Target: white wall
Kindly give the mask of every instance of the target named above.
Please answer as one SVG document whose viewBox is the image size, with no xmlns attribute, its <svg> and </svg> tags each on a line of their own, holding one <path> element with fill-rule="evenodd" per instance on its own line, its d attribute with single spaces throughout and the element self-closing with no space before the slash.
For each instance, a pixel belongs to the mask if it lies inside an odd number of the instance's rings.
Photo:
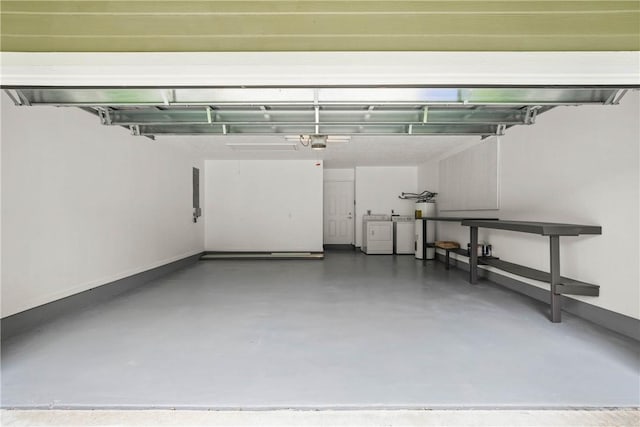
<svg viewBox="0 0 640 427">
<path fill-rule="evenodd" d="M 207 160 L 205 168 L 205 249 L 211 251 L 248 252 L 291 251 L 318 252 L 323 251 L 323 169 L 321 161 L 305 160 L 262 161 L 258 160 L 226 161 Z"/>
<path fill-rule="evenodd" d="M 340 168 L 338 169 L 324 169 L 324 173 L 323 180 L 326 181 L 355 181 L 355 168 Z"/>
<path fill-rule="evenodd" d="M 361 246 L 362 230 L 362 217 L 369 209 L 374 214 L 391 214 L 392 209 L 399 215 L 412 215 L 415 211 L 415 205 L 412 201 L 399 199 L 398 196 L 403 192 L 417 192 L 417 167 L 355 167 L 356 227 L 355 231 L 356 239 L 356 246 Z"/>
<path fill-rule="evenodd" d="M 101 126 L 97 117 L 78 109 L 46 107 L 16 107 L 2 94 L 2 313 L 3 317 L 203 251 L 203 226 L 192 222 L 192 166 L 202 166 L 202 162 L 193 160 L 185 151 L 141 137 L 133 137 L 124 128 Z"/>
<path fill-rule="evenodd" d="M 499 141 L 495 138 L 490 138 L 461 152 L 444 159 L 439 162 L 441 193 L 437 200 L 440 211 L 450 210 L 495 210 L 499 208 L 498 173 Z"/>
<path fill-rule="evenodd" d="M 511 128 L 501 140 L 500 168 L 501 206 L 499 211 L 469 212 L 445 212 L 451 216 L 477 216 L 496 215 L 503 219 L 545 221 L 602 225 L 602 236 L 561 237 L 561 267 L 563 276 L 601 285 L 599 297 L 571 297 L 636 318 L 640 318 L 640 291 L 639 208 L 640 200 L 639 167 L 640 123 L 640 94 L 636 91 L 627 94 L 619 106 L 598 106 L 560 107 L 540 115 L 535 125 Z M 549 271 L 548 239 L 540 236 L 509 232 L 481 230 L 479 238 L 493 245 L 495 255 L 510 261 Z M 469 240 L 468 229 L 457 225 L 439 223 L 438 239 L 456 240 L 465 245 Z"/>
<path fill-rule="evenodd" d="M 434 160 L 435 161 L 429 161 L 418 165 L 417 172 L 417 176 L 418 186 L 417 191 L 420 192 L 426 190 L 437 193 L 439 190 L 439 162 Z"/>
</svg>

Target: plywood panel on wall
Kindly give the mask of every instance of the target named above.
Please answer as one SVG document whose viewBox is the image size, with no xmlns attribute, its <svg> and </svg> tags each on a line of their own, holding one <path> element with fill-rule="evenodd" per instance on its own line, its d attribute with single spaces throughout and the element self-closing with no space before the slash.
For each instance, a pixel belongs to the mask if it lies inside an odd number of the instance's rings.
<svg viewBox="0 0 640 427">
<path fill-rule="evenodd" d="M 442 160 L 439 165 L 440 175 L 440 191 L 438 201 L 439 211 L 484 210 L 494 210 L 499 208 L 499 142 L 498 138 L 492 138 L 476 146 Z"/>
</svg>

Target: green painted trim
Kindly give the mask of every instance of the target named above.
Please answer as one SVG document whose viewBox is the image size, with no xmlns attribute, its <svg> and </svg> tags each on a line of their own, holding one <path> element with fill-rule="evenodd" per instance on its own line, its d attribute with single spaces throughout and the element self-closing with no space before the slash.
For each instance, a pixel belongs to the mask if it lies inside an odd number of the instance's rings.
<svg viewBox="0 0 640 427">
<path fill-rule="evenodd" d="M 82 52 L 247 51 L 633 51 L 640 50 L 640 1 L 387 1 L 143 1 L 5 1 L 1 4 L 1 51 L 47 52 L 52 51 Z"/>
</svg>

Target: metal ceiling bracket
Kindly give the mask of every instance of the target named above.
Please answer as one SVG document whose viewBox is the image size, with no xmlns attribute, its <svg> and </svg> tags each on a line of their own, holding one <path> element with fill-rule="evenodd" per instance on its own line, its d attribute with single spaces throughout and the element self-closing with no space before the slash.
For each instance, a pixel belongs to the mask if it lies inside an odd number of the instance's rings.
<svg viewBox="0 0 640 427">
<path fill-rule="evenodd" d="M 505 124 L 499 124 L 497 127 L 496 131 L 496 135 L 501 136 L 505 134 L 506 126 Z"/>
<path fill-rule="evenodd" d="M 428 117 L 428 109 L 430 109 L 426 106 L 424 107 L 423 108 L 423 116 L 422 121 L 423 123 L 427 123 Z"/>
<path fill-rule="evenodd" d="M 535 119 L 537 115 L 538 110 L 542 107 L 539 106 L 528 106 L 526 107 L 526 111 L 525 118 L 523 124 L 528 125 L 534 124 L 535 123 Z"/>
<path fill-rule="evenodd" d="M 107 125 L 106 120 L 106 118 L 103 110 L 99 108 L 97 109 L 97 113 L 101 122 L 102 125 Z"/>
<path fill-rule="evenodd" d="M 269 113 L 267 113 L 268 109 L 266 106 L 259 106 L 260 110 L 264 112 L 263 116 L 265 120 L 270 121 L 271 121 L 271 117 Z"/>
<path fill-rule="evenodd" d="M 29 99 L 21 90 L 17 89 L 15 89 L 15 92 L 18 96 L 21 102 L 21 105 L 31 106 L 32 105 Z"/>
<path fill-rule="evenodd" d="M 618 105 L 620 100 L 625 94 L 627 91 L 627 89 L 621 89 L 613 93 L 609 98 L 605 103 L 605 104 L 610 105 Z"/>
<path fill-rule="evenodd" d="M 528 118 L 530 122 L 525 124 L 535 124 L 537 116 L 540 112 L 542 110 L 542 106 L 538 105 L 534 105 L 536 106 L 531 106 L 529 107 L 530 109 L 528 113 Z M 547 110 L 550 109 L 549 107 Z"/>
<path fill-rule="evenodd" d="M 413 124 L 409 124 L 408 129 L 408 133 L 409 135 L 413 134 Z"/>
<path fill-rule="evenodd" d="M 531 124 L 535 124 L 537 116 L 540 111 L 542 107 L 540 106 L 534 106 L 531 118 Z"/>
<path fill-rule="evenodd" d="M 163 102 L 163 104 L 168 106 L 169 105 L 174 104 L 176 101 L 176 93 L 174 89 L 168 89 L 164 90 L 160 90 L 162 91 L 160 92 Z"/>
<path fill-rule="evenodd" d="M 163 102 L 164 105 L 168 105 L 170 104 L 168 94 L 166 90 L 161 90 L 160 92 Z"/>
<path fill-rule="evenodd" d="M 109 108 L 103 108 L 102 111 L 104 115 L 104 120 L 105 120 L 104 124 L 108 125 L 112 125 L 113 123 L 112 117 L 111 114 L 111 109 Z"/>
<path fill-rule="evenodd" d="M 207 105 L 206 110 L 208 123 L 211 124 L 212 122 L 211 107 Z"/>
<path fill-rule="evenodd" d="M 223 135 L 227 135 L 228 130 L 227 129 L 227 125 L 225 124 L 222 125 Z"/>
<path fill-rule="evenodd" d="M 136 136 L 140 136 L 141 135 L 140 130 L 140 126 L 138 125 L 134 125 L 130 127 L 132 135 Z"/>
<path fill-rule="evenodd" d="M 23 104 L 15 90 L 5 89 L 5 92 L 16 106 L 22 106 Z"/>
<path fill-rule="evenodd" d="M 371 112 L 375 109 L 375 106 L 371 105 L 367 107 L 367 112 L 364 117 L 364 121 L 366 121 L 370 120 L 371 116 Z"/>
</svg>

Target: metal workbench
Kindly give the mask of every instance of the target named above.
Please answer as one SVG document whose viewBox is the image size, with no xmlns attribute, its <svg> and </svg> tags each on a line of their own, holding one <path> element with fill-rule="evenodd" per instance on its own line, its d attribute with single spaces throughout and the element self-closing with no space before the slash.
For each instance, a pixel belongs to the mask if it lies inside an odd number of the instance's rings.
<svg viewBox="0 0 640 427">
<path fill-rule="evenodd" d="M 469 254 L 470 275 L 469 279 L 472 284 L 477 283 L 478 275 L 478 264 L 488 265 L 511 273 L 532 279 L 550 283 L 551 322 L 561 322 L 561 294 L 599 296 L 599 286 L 567 278 L 560 275 L 560 257 L 559 240 L 561 236 L 598 235 L 603 234 L 600 226 L 538 222 L 518 221 L 492 221 L 477 219 L 465 219 L 460 224 L 470 227 L 470 240 L 471 248 L 476 248 L 478 244 L 478 228 L 483 228 L 537 234 L 550 237 L 550 273 L 497 259 L 478 257 L 476 250 L 471 250 Z"/>
</svg>

